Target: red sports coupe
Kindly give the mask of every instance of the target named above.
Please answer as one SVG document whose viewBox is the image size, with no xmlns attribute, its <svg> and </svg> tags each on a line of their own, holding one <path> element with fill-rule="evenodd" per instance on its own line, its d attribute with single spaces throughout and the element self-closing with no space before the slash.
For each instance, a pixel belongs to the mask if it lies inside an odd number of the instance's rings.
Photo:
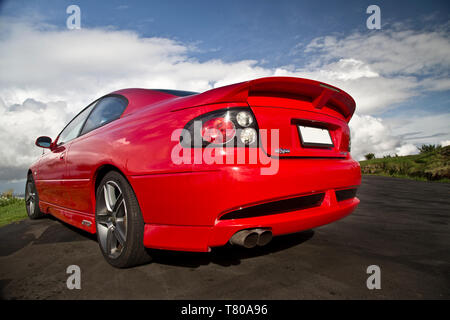
<svg viewBox="0 0 450 320">
<path fill-rule="evenodd" d="M 199 93 L 172 90 L 125 89 L 103 96 L 86 107 L 65 127 L 54 141 L 48 137 L 38 137 L 36 146 L 50 149 L 29 168 L 26 189 L 27 212 L 31 219 L 50 214 L 72 225 L 97 235 L 100 248 L 106 260 L 115 267 L 133 266 L 150 260 L 148 248 L 187 251 L 208 252 L 211 248 L 231 243 L 249 248 L 267 244 L 274 236 L 293 233 L 330 223 L 351 213 L 359 203 L 355 193 L 361 181 L 360 166 L 350 155 L 350 137 L 348 123 L 355 111 L 355 102 L 348 94 L 333 86 L 312 80 L 288 77 L 270 77 L 235 84 Z"/>
</svg>

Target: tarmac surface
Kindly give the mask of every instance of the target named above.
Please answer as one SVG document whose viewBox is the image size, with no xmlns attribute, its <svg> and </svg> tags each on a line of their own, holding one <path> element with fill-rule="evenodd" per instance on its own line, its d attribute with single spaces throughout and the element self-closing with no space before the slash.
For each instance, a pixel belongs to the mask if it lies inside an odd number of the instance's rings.
<svg viewBox="0 0 450 320">
<path fill-rule="evenodd" d="M 450 184 L 425 182 L 365 175 L 358 193 L 361 203 L 355 212 L 344 219 L 316 229 L 276 238 L 265 247 L 248 250 L 234 247 L 218 248 L 209 253 L 192 253 L 153 251 L 154 258 L 152 263 L 129 269 L 116 269 L 107 264 L 100 251 L 95 237 L 52 218 L 22 221 L 0 228 L 0 298 L 5 299 L 450 299 Z M 65 272 L 69 265 L 78 265 L 81 269 L 81 289 L 69 290 L 65 284 L 69 275 Z M 366 269 L 372 265 L 379 266 L 381 274 L 381 289 L 368 290 L 366 282 L 369 276 Z"/>
</svg>

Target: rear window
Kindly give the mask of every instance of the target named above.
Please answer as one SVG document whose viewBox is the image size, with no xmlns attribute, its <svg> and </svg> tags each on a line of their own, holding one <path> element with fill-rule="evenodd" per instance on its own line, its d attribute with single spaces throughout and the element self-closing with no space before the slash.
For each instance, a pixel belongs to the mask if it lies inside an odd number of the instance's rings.
<svg viewBox="0 0 450 320">
<path fill-rule="evenodd" d="M 123 112 L 127 105 L 128 101 L 122 97 L 118 96 L 108 96 L 101 99 L 97 104 L 94 110 L 92 111 L 84 125 L 81 134 L 84 134 L 109 123 L 119 118 Z"/>
<path fill-rule="evenodd" d="M 198 92 L 184 91 L 180 90 L 176 90 L 160 89 L 153 89 L 153 90 L 169 94 L 176 96 L 182 97 L 187 96 L 198 94 Z"/>
</svg>

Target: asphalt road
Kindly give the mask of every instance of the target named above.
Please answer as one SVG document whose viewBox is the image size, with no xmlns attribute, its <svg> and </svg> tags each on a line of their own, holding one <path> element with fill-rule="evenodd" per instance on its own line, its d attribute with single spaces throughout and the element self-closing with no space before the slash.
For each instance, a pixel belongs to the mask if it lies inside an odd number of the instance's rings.
<svg viewBox="0 0 450 320">
<path fill-rule="evenodd" d="M 342 220 L 313 230 L 276 238 L 266 247 L 249 250 L 232 247 L 218 248 L 209 253 L 187 253 L 154 251 L 154 262 L 133 269 L 120 270 L 109 266 L 103 258 L 94 237 L 51 218 L 34 221 L 27 220 L 0 228 L 0 296 L 5 299 L 234 299 L 450 299 L 450 184 L 432 183 L 382 177 L 365 176 L 358 195 L 362 202 L 353 214 Z M 78 265 L 81 269 L 81 290 L 69 290 L 66 286 L 68 265 Z M 378 265 L 381 271 L 381 290 L 367 290 L 367 267 L 371 265 Z"/>
</svg>

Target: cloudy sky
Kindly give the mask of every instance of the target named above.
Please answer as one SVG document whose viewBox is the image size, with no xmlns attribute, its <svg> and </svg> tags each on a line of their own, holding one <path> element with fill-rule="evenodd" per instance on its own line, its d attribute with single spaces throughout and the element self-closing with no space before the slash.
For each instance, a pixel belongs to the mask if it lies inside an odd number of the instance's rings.
<svg viewBox="0 0 450 320">
<path fill-rule="evenodd" d="M 356 99 L 357 111 L 351 122 L 353 156 L 359 160 L 365 153 L 373 152 L 378 156 L 389 154 L 407 155 L 418 152 L 416 146 L 426 143 L 450 145 L 450 9 L 449 1 L 284 1 L 280 0 L 200 1 L 16 1 L 0 1 L 0 191 L 13 187 L 19 194 L 23 189 L 27 168 L 43 151 L 33 145 L 37 136 L 48 135 L 54 138 L 70 119 L 87 104 L 100 96 L 117 89 L 129 87 L 182 89 L 200 91 L 236 82 L 272 75 L 305 77 L 329 83 L 342 88 Z M 81 30 L 69 30 L 66 26 L 66 7 L 75 3 L 81 8 Z M 366 9 L 371 3 L 381 7 L 381 30 L 369 30 L 366 26 Z"/>
</svg>

